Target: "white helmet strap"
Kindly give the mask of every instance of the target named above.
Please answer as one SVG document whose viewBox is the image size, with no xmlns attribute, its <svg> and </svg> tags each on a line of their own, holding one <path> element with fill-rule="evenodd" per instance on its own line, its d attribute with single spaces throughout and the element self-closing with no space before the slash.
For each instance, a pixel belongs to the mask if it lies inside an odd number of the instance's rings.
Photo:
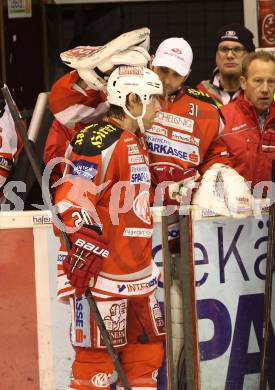
<svg viewBox="0 0 275 390">
<path fill-rule="evenodd" d="M 140 116 L 137 118 L 137 122 L 139 126 L 139 128 L 142 134 L 146 133 L 145 132 L 144 123 L 143 124 L 143 119 L 141 118 L 144 118 Z"/>
<path fill-rule="evenodd" d="M 146 112 L 146 108 L 148 103 L 145 103 L 143 100 L 142 102 L 142 106 L 143 106 L 141 115 L 137 117 L 132 114 L 131 113 L 126 106 L 125 102 L 122 106 L 121 104 L 121 106 L 126 114 L 132 118 L 132 119 L 136 120 L 139 126 L 140 130 L 142 134 L 145 132 L 144 123 L 143 125 L 143 120 L 142 120 Z"/>
</svg>

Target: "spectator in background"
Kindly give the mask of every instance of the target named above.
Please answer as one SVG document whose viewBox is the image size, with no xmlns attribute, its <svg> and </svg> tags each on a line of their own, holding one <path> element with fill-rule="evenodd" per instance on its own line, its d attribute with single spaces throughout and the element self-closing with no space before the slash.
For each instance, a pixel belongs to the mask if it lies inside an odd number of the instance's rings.
<svg viewBox="0 0 275 390">
<path fill-rule="evenodd" d="M 240 83 L 239 79 L 241 74 L 241 65 L 243 60 L 249 52 L 253 52 L 255 48 L 253 41 L 253 33 L 245 27 L 236 23 L 235 23 L 224 26 L 217 34 L 216 41 L 216 66 L 212 78 L 209 80 L 205 80 L 198 84 L 196 87 L 214 98 L 216 102 L 222 105 L 229 103 L 233 98 L 237 97 L 240 92 Z"/>
<path fill-rule="evenodd" d="M 227 146 L 228 151 L 232 166 L 248 181 L 252 181 L 252 186 L 261 181 L 270 181 L 272 178 L 272 159 L 275 159 L 275 103 L 273 99 L 275 88 L 275 57 L 269 53 L 264 51 L 258 51 L 247 55 L 244 60 L 242 66 L 242 71 L 240 79 L 240 84 L 242 91 L 237 99 L 222 108 L 222 112 L 225 120 L 225 127 L 221 137 Z"/>
</svg>

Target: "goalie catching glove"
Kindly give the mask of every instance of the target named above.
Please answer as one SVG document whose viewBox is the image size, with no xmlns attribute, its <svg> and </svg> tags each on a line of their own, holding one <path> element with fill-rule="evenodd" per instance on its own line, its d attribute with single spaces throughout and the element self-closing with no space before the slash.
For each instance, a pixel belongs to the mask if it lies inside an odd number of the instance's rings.
<svg viewBox="0 0 275 390">
<path fill-rule="evenodd" d="M 109 252 L 106 247 L 106 243 L 99 239 L 99 237 L 97 233 L 91 229 L 86 227 L 81 227 L 77 232 L 72 234 L 71 241 L 72 246 L 67 255 L 63 263 L 63 268 L 72 286 L 75 287 L 75 293 L 77 297 L 82 295 L 90 285 L 90 280 L 100 272 L 104 260 L 108 258 Z"/>
<path fill-rule="evenodd" d="M 79 75 L 86 83 L 91 88 L 97 90 L 104 90 L 106 87 L 108 77 L 108 73 L 117 65 L 142 66 L 146 66 L 151 57 L 148 52 L 149 48 L 150 38 L 150 30 L 147 28 L 141 28 L 123 34 L 111 41 L 105 45 L 96 47 L 88 46 L 80 46 L 62 53 L 60 55 L 62 61 L 67 65 L 77 70 Z"/>
<path fill-rule="evenodd" d="M 239 175 L 237 171 L 230 167 L 222 164 L 216 163 L 209 168 L 205 173 L 198 189 L 194 195 L 192 200 L 192 204 L 198 206 L 203 209 L 208 210 L 217 214 L 226 216 L 230 216 L 234 218 L 243 218 L 251 215 L 254 203 L 253 197 L 248 186 L 243 177 Z"/>
</svg>

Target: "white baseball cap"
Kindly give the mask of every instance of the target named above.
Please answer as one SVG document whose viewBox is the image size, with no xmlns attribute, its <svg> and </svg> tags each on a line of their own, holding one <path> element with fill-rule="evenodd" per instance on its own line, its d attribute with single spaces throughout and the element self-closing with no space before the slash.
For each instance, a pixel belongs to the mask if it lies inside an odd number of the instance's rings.
<svg viewBox="0 0 275 390">
<path fill-rule="evenodd" d="M 165 40 L 159 45 L 152 63 L 153 66 L 160 66 L 167 67 L 172 69 L 182 76 L 186 76 L 190 70 L 193 58 L 193 54 L 192 49 L 188 42 L 182 38 L 173 37 Z"/>
</svg>

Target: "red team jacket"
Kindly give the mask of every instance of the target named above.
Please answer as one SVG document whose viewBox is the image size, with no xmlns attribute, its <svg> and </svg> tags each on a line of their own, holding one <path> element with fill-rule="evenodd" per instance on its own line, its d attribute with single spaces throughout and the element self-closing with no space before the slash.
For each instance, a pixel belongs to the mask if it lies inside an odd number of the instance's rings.
<svg viewBox="0 0 275 390">
<path fill-rule="evenodd" d="M 263 129 L 261 129 L 259 123 L 255 109 L 251 103 L 244 99 L 243 93 L 236 100 L 227 105 L 222 108 L 222 112 L 225 120 L 225 128 L 221 138 L 226 144 L 232 167 L 236 169 L 247 181 L 252 181 L 253 186 L 261 181 L 268 181 L 272 180 L 272 159 L 275 159 L 275 102 L 272 103 L 266 120 Z"/>
<path fill-rule="evenodd" d="M 147 151 L 142 138 L 125 130 L 121 130 L 115 124 L 106 122 L 99 122 L 83 129 L 79 132 L 72 143 L 72 152 L 70 157 L 71 165 L 66 167 L 63 183 L 58 187 L 55 198 L 55 203 L 62 219 L 67 226 L 77 226 L 82 222 L 99 225 L 102 230 L 102 238 L 106 241 L 110 256 L 104 262 L 102 271 L 96 281 L 93 291 L 96 296 L 142 296 L 151 293 L 157 286 L 159 272 L 152 262 L 152 223 L 149 200 L 150 176 Z M 62 261 L 66 253 L 60 251 L 59 262 L 59 298 L 71 294 L 72 290 L 62 270 Z M 124 210 L 119 214 L 118 209 Z"/>
</svg>

